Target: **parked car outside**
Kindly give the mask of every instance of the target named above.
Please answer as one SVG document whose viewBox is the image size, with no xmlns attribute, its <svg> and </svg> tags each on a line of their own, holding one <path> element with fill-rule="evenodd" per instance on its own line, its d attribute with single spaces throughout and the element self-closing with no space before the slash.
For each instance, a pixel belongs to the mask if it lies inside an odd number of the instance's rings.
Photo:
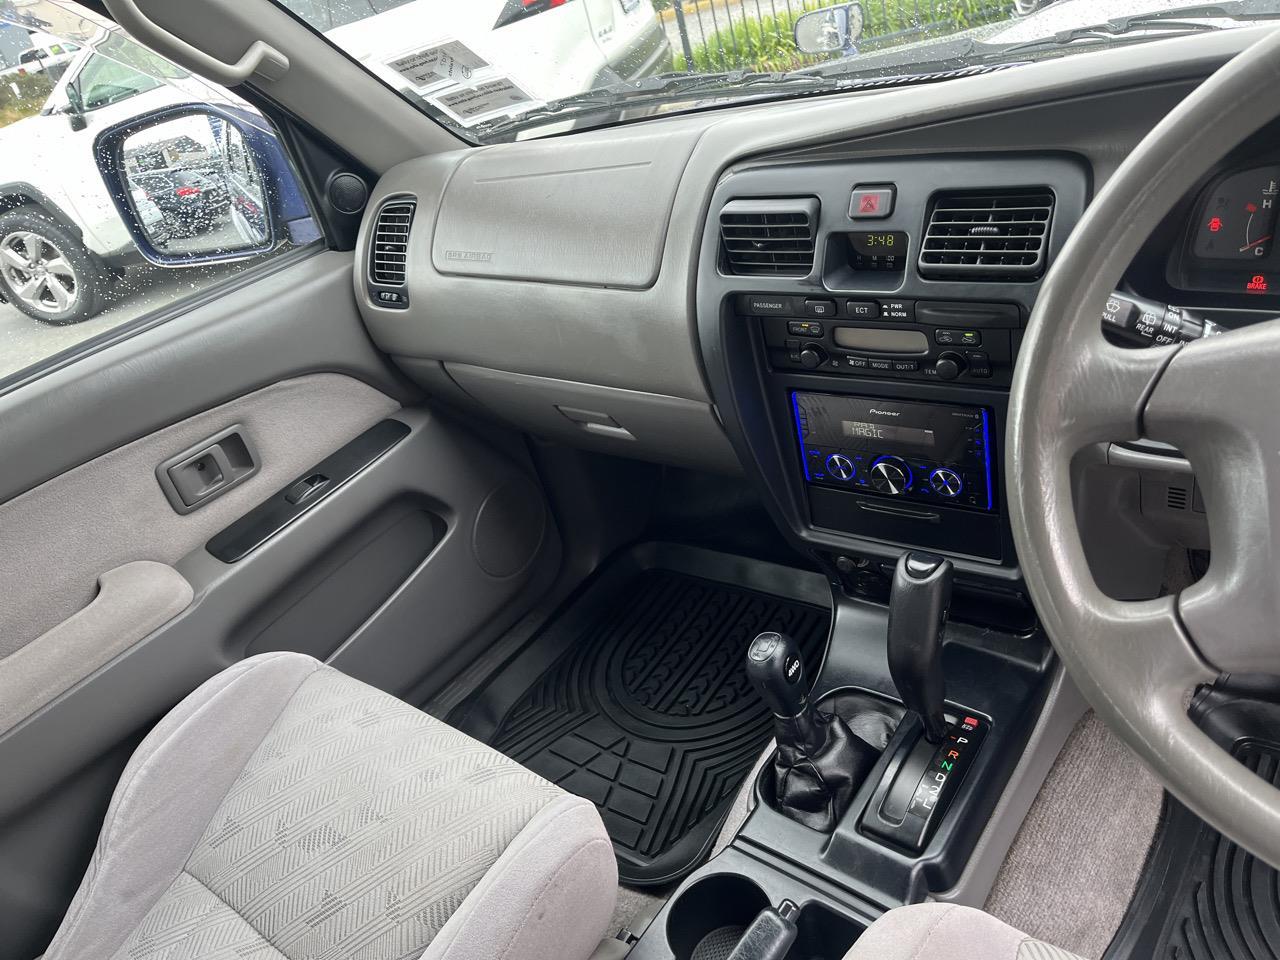
<svg viewBox="0 0 1280 960">
<path fill-rule="evenodd" d="M 17 65 L 0 71 L 0 80 L 10 76 L 20 76 L 30 74 L 46 73 L 55 81 L 60 78 L 81 48 L 77 43 L 43 34 L 32 34 L 31 38 L 33 46 L 19 54 Z"/>
<path fill-rule="evenodd" d="M 52 324 L 78 323 L 100 312 L 124 268 L 143 260 L 98 172 L 93 147 L 97 134 L 110 126 L 165 107 L 193 101 L 243 105 L 240 101 L 141 47 L 116 28 L 103 28 L 78 51 L 39 114 L 0 128 L 0 298 L 35 319 Z M 205 185 L 174 182 L 147 197 L 167 222 L 165 233 L 196 232 L 199 216 L 212 215 L 214 206 L 204 196 Z M 184 208 L 196 215 L 196 227 L 172 215 Z M 210 195 L 220 194 L 224 211 L 227 200 L 226 187 L 209 186 Z"/>
<path fill-rule="evenodd" d="M 585 92 L 605 82 L 638 79 L 666 69 L 672 60 L 669 42 L 650 0 L 472 0 L 464 5 L 448 0 L 283 0 L 283 4 L 395 89 L 426 101 L 463 128 L 500 117 L 519 115 L 546 102 Z"/>
</svg>

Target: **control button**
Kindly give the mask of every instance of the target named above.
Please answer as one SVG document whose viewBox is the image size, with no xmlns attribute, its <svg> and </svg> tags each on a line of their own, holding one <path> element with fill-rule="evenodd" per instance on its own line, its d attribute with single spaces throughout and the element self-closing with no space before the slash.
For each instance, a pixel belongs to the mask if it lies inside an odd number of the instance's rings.
<svg viewBox="0 0 1280 960">
<path fill-rule="evenodd" d="M 871 484 L 878 492 L 895 496 L 903 494 L 911 484 L 911 472 L 905 461 L 898 457 L 886 456 L 875 461 L 871 468 Z"/>
<path fill-rule="evenodd" d="M 788 332 L 795 336 L 812 337 L 821 337 L 823 334 L 823 326 L 819 323 L 808 321 L 789 321 L 787 325 Z"/>
<path fill-rule="evenodd" d="M 949 498 L 957 497 L 963 491 L 963 483 L 959 475 L 954 471 L 948 468 L 936 468 L 931 473 L 929 479 L 930 486 L 936 494 Z"/>
<path fill-rule="evenodd" d="M 810 317 L 831 318 L 836 315 L 836 305 L 833 300 L 819 299 L 806 299 L 804 303 L 804 315 Z"/>
<path fill-rule="evenodd" d="M 847 481 L 853 478 L 855 471 L 854 463 L 846 455 L 837 453 L 826 458 L 826 466 L 830 476 L 843 481 Z"/>
<path fill-rule="evenodd" d="M 893 370 L 896 372 L 914 372 L 918 371 L 919 367 L 918 361 L 912 360 L 904 361 L 898 360 L 893 362 Z"/>
<path fill-rule="evenodd" d="M 1105 323 L 1128 329 L 1132 328 L 1134 319 L 1139 311 L 1138 305 L 1132 301 L 1121 297 L 1113 296 L 1107 299 L 1102 312 L 1102 318 Z"/>
<path fill-rule="evenodd" d="M 965 355 L 969 373 L 972 377 L 985 379 L 992 377 L 992 370 L 989 357 L 985 352 L 971 351 L 966 351 Z"/>
<path fill-rule="evenodd" d="M 802 366 L 808 369 L 814 369 L 824 364 L 827 359 L 827 352 L 815 344 L 807 343 L 800 351 L 799 359 Z"/>
<path fill-rule="evenodd" d="M 788 339 L 784 341 L 784 346 L 787 352 L 787 357 L 790 362 L 795 363 L 800 363 L 800 341 L 793 339 Z"/>
<path fill-rule="evenodd" d="M 747 295 L 743 297 L 745 312 L 756 315 L 783 315 L 792 313 L 792 305 L 791 298 L 774 295 Z"/>
<path fill-rule="evenodd" d="M 880 305 L 874 301 L 861 301 L 851 300 L 846 302 L 846 307 L 849 317 L 856 319 L 877 319 L 880 315 Z"/>
<path fill-rule="evenodd" d="M 981 345 L 981 334 L 975 330 L 937 329 L 934 333 L 935 342 L 940 345 L 953 345 L 976 346 Z"/>
<path fill-rule="evenodd" d="M 868 358 L 859 356 L 846 356 L 846 366 L 857 369 L 866 369 L 868 366 Z"/>
<path fill-rule="evenodd" d="M 880 371 L 891 371 L 893 368 L 893 362 L 889 360 L 883 359 L 870 358 L 868 361 L 868 368 Z"/>
<path fill-rule="evenodd" d="M 892 185 L 857 185 L 852 191 L 849 215 L 850 219 L 883 219 L 891 215 L 894 207 L 896 188 Z"/>
<path fill-rule="evenodd" d="M 954 352 L 946 352 L 940 355 L 934 366 L 934 370 L 937 376 L 945 380 L 954 380 L 966 370 L 967 363 L 964 357 Z"/>
<path fill-rule="evenodd" d="M 880 307 L 880 319 L 903 322 L 914 322 L 915 316 L 915 301 L 903 300 L 883 300 L 878 302 Z"/>
</svg>

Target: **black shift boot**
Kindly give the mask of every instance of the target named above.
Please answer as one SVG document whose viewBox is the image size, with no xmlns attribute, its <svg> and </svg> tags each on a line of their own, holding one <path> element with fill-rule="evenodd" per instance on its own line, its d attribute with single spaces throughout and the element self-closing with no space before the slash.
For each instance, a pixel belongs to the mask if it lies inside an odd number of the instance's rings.
<svg viewBox="0 0 1280 960">
<path fill-rule="evenodd" d="M 831 832 L 879 757 L 880 751 L 853 733 L 839 716 L 815 713 L 815 724 L 822 730 L 823 742 L 818 750 L 808 753 L 783 733 L 788 722 L 778 717 L 774 723 L 778 730 L 778 748 L 773 765 L 777 809 L 792 819 L 818 831 Z"/>
<path fill-rule="evenodd" d="M 816 831 L 831 832 L 880 754 L 877 749 L 853 733 L 840 717 L 818 713 L 809 701 L 803 661 L 792 638 L 771 631 L 755 637 L 747 653 L 747 672 L 773 713 L 778 750 L 773 767 L 776 810 Z"/>
</svg>

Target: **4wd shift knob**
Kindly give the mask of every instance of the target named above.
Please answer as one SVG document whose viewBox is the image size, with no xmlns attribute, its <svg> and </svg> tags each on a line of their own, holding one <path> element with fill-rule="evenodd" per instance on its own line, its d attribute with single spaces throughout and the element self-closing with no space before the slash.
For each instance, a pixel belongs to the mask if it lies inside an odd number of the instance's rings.
<svg viewBox="0 0 1280 960">
<path fill-rule="evenodd" d="M 776 632 L 763 632 L 754 639 L 748 649 L 746 666 L 748 675 L 775 716 L 785 719 L 796 717 L 808 709 L 808 692 L 803 661 L 798 647 L 792 638 Z"/>
</svg>

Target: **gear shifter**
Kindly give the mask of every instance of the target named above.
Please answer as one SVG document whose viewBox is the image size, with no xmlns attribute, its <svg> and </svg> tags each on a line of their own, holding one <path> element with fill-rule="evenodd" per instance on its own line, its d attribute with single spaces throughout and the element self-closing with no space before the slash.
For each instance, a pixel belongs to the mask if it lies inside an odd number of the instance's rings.
<svg viewBox="0 0 1280 960">
<path fill-rule="evenodd" d="M 877 759 L 880 751 L 852 733 L 842 718 L 818 712 L 809 699 L 805 668 L 799 649 L 792 638 L 774 631 L 759 634 L 749 646 L 746 661 L 747 674 L 774 716 L 775 735 L 778 747 L 773 766 L 775 807 L 786 816 L 816 830 L 830 832 L 851 801 L 853 796 Z"/>
<path fill-rule="evenodd" d="M 946 732 L 944 706 L 945 684 L 941 661 L 943 634 L 951 597 L 952 583 L 952 563 L 945 558 L 921 552 L 910 552 L 900 558 L 892 582 L 888 622 L 888 658 L 890 673 L 905 706 L 921 716 L 927 742 L 940 743 Z"/>
</svg>

